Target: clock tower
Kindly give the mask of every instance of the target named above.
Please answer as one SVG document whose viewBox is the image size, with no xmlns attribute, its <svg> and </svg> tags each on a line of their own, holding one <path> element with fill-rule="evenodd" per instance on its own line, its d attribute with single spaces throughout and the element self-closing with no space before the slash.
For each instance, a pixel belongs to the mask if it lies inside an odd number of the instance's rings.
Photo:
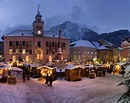
<svg viewBox="0 0 130 103">
<path fill-rule="evenodd" d="M 35 19 L 33 23 L 33 34 L 36 35 L 43 35 L 43 31 L 44 21 L 42 21 L 42 15 L 40 13 L 39 9 L 40 5 L 38 5 L 38 9 L 37 14 L 36 13 Z"/>
</svg>

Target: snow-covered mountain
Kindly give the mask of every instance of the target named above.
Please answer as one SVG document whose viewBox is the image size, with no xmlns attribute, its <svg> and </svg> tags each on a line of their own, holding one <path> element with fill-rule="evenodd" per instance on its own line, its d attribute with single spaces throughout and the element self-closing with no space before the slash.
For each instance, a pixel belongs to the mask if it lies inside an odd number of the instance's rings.
<svg viewBox="0 0 130 103">
<path fill-rule="evenodd" d="M 107 33 L 105 33 L 99 34 L 90 29 L 89 30 L 86 26 L 82 26 L 76 23 L 73 23 L 69 21 L 66 21 L 61 24 L 54 26 L 48 30 L 51 31 L 58 32 L 60 28 L 62 31 L 62 36 L 63 36 L 70 39 L 70 42 L 78 40 L 88 40 L 95 41 L 99 41 L 100 38 L 102 38 L 106 40 L 114 45 L 119 47 L 121 46 L 121 42 L 124 38 L 129 37 L 130 37 L 130 32 L 127 30 L 120 30 Z"/>
<path fill-rule="evenodd" d="M 83 40 L 88 40 L 97 41 L 99 37 L 99 34 L 95 32 L 90 29 L 89 29 L 84 26 L 85 27 L 78 25 L 80 24 L 69 22 L 71 21 L 64 21 L 66 22 L 61 23 L 63 24 L 57 25 L 49 29 L 49 31 L 53 31 L 58 32 L 60 28 L 62 31 L 62 35 L 65 37 L 70 39 L 70 41 Z"/>
</svg>

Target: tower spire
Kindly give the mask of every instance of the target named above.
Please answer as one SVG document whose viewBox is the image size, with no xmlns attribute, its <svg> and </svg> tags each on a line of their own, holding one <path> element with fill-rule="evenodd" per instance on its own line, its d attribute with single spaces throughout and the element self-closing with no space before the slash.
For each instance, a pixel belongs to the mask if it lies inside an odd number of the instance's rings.
<svg viewBox="0 0 130 103">
<path fill-rule="evenodd" d="M 38 11 L 40 7 L 40 4 L 38 4 Z"/>
<path fill-rule="evenodd" d="M 40 4 L 38 4 L 38 7 L 37 16 L 41 16 L 40 12 L 39 8 L 40 10 Z"/>
</svg>

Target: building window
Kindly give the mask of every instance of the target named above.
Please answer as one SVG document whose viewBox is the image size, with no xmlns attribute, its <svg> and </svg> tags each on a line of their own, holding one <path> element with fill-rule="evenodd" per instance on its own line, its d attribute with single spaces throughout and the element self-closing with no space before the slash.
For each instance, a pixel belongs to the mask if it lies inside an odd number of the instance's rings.
<svg viewBox="0 0 130 103">
<path fill-rule="evenodd" d="M 63 54 L 65 54 L 65 50 L 63 50 Z"/>
<path fill-rule="evenodd" d="M 9 49 L 9 54 L 12 54 L 12 49 Z"/>
<path fill-rule="evenodd" d="M 84 53 L 86 53 L 86 50 L 84 48 Z"/>
<path fill-rule="evenodd" d="M 56 53 L 54 52 L 56 51 L 52 50 L 52 54 Z"/>
<path fill-rule="evenodd" d="M 37 45 L 39 46 L 37 47 L 41 47 L 41 42 L 39 40 Z"/>
<path fill-rule="evenodd" d="M 63 43 L 63 47 L 65 47 L 65 43 Z"/>
<path fill-rule="evenodd" d="M 80 53 L 80 50 L 78 50 L 78 53 Z"/>
<path fill-rule="evenodd" d="M 48 50 L 46 50 L 46 54 L 48 54 Z"/>
<path fill-rule="evenodd" d="M 22 49 L 22 54 L 25 54 L 26 52 L 26 50 L 24 49 Z"/>
<path fill-rule="evenodd" d="M 29 41 L 29 45 L 32 46 L 32 41 Z"/>
<path fill-rule="evenodd" d="M 86 52 L 89 54 L 89 51 Z"/>
<path fill-rule="evenodd" d="M 30 54 L 32 54 L 32 50 L 30 48 L 29 53 Z"/>
<path fill-rule="evenodd" d="M 12 46 L 12 41 L 9 41 L 9 46 Z"/>
<path fill-rule="evenodd" d="M 16 53 L 19 53 L 19 49 L 16 49 Z"/>
<path fill-rule="evenodd" d="M 76 51 L 73 52 L 76 53 Z"/>
<path fill-rule="evenodd" d="M 52 42 L 52 46 L 54 46 L 54 42 Z"/>
<path fill-rule="evenodd" d="M 25 41 L 22 41 L 22 45 L 25 46 Z"/>
<path fill-rule="evenodd" d="M 19 46 L 19 42 L 17 40 L 16 42 L 16 46 Z"/>
<path fill-rule="evenodd" d="M 46 42 L 46 46 L 48 46 L 48 42 Z"/>
</svg>

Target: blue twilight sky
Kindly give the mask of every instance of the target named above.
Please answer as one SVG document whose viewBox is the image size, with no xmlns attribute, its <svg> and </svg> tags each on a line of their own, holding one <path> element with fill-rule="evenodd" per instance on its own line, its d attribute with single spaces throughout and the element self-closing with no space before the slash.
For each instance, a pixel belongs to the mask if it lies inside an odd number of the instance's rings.
<svg viewBox="0 0 130 103">
<path fill-rule="evenodd" d="M 44 20 L 45 24 L 45 30 L 46 30 L 53 26 L 57 24 L 59 24 L 67 20 L 72 21 L 72 22 L 86 25 L 89 28 L 99 33 L 108 32 L 110 32 L 121 29 L 126 29 L 130 30 L 130 0 L 0 0 L 0 35 L 4 35 L 6 33 L 10 32 L 15 29 L 32 29 L 32 23 L 34 19 L 37 12 L 38 4 L 40 4 L 40 11 L 43 17 L 41 18 Z"/>
</svg>

